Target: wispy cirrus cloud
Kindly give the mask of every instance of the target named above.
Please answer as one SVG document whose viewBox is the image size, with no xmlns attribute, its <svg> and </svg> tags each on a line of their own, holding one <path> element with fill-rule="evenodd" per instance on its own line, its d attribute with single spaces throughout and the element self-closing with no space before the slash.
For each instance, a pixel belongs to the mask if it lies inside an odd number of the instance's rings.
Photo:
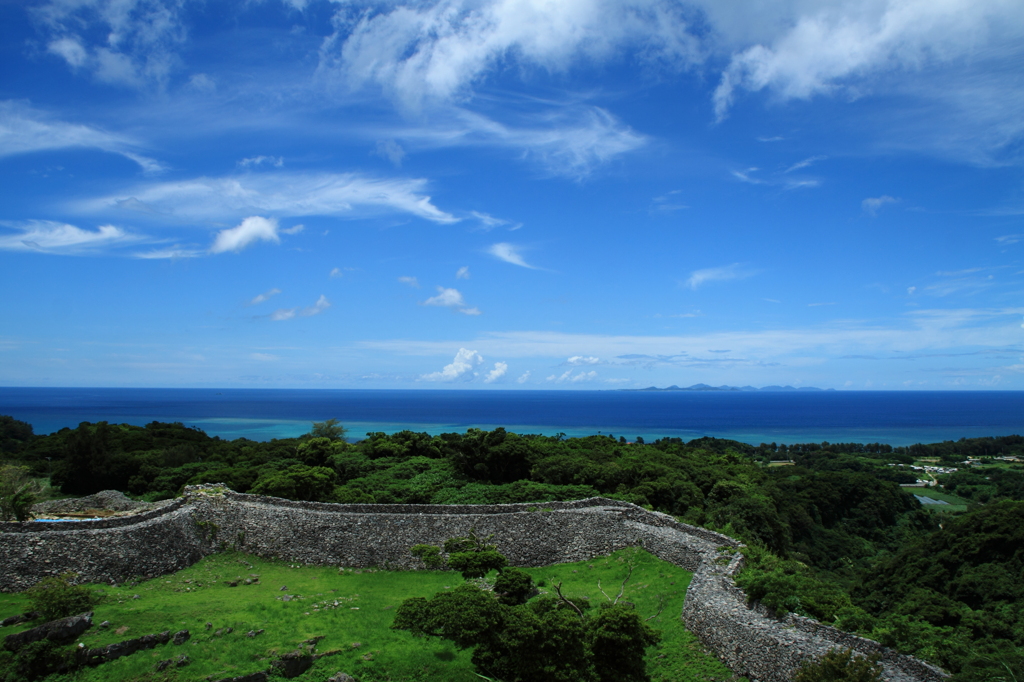
<svg viewBox="0 0 1024 682">
<path fill-rule="evenodd" d="M 248 305 L 256 305 L 262 303 L 283 292 L 277 288 L 273 288 L 256 296 L 249 301 Z"/>
<path fill-rule="evenodd" d="M 79 209 L 92 212 L 109 211 L 121 206 L 137 210 L 144 208 L 150 211 L 149 215 L 219 221 L 238 219 L 242 215 L 264 214 L 278 217 L 327 216 L 357 218 L 386 213 L 405 213 L 436 223 L 455 223 L 458 219 L 435 206 L 424 192 L 428 181 L 421 179 L 402 179 L 376 178 L 353 173 L 314 173 L 266 172 L 216 178 L 202 177 L 189 180 L 143 184 L 119 194 L 92 199 L 76 204 Z"/>
<path fill-rule="evenodd" d="M 309 317 L 318 315 L 330 308 L 331 304 L 325 295 L 321 295 L 314 305 L 302 308 L 298 307 L 292 308 L 282 308 L 275 311 L 270 315 L 270 319 L 274 321 L 284 321 L 302 317 Z"/>
<path fill-rule="evenodd" d="M 731 265 L 695 270 L 685 282 L 685 286 L 695 290 L 710 282 L 730 281 L 731 280 L 744 279 L 757 274 L 756 271 L 745 268 L 741 263 L 733 263 Z"/>
<path fill-rule="evenodd" d="M 534 266 L 527 263 L 520 252 L 522 247 L 509 243 L 497 243 L 488 248 L 487 253 L 505 262 L 522 267 L 530 269 L 539 269 Z"/>
<path fill-rule="evenodd" d="M 165 169 L 159 162 L 140 153 L 141 145 L 130 137 L 120 134 L 110 133 L 94 127 L 60 120 L 21 101 L 2 101 L 0 105 L 0 157 L 44 151 L 63 149 L 95 149 L 123 156 L 137 164 L 145 172 L 157 172 Z"/>
<path fill-rule="evenodd" d="M 74 225 L 60 222 L 40 220 L 17 222 L 5 222 L 0 224 L 14 230 L 14 234 L 0 234 L 0 250 L 33 252 L 74 255 L 100 252 L 115 246 L 136 243 L 143 240 L 142 236 L 133 234 L 113 225 L 103 225 L 94 230 L 83 229 Z"/>
<path fill-rule="evenodd" d="M 743 330 L 667 336 L 576 334 L 540 331 L 489 332 L 468 340 L 415 341 L 402 339 L 358 342 L 357 346 L 408 355 L 435 355 L 454 345 L 471 346 L 488 355 L 510 358 L 549 358 L 557 360 L 571 356 L 581 346 L 602 357 L 644 357 L 701 358 L 709 348 L 729 348 L 736 357 L 745 357 L 750 362 L 770 362 L 801 357 L 836 358 L 846 355 L 874 355 L 882 353 L 937 352 L 941 349 L 980 348 L 1014 348 L 1022 352 L 1020 332 L 1024 307 L 986 308 L 927 309 L 909 312 L 895 320 L 846 320 L 821 325 L 759 330 Z"/>
<path fill-rule="evenodd" d="M 388 132 L 412 145 L 425 149 L 475 146 L 505 148 L 511 150 L 541 166 L 549 175 L 564 176 L 579 180 L 618 157 L 648 145 L 649 138 L 631 128 L 605 108 L 569 103 L 563 105 L 552 104 L 540 112 L 503 122 L 462 107 L 450 107 L 428 114 L 426 123 L 415 126 L 398 127 Z M 491 227 L 485 219 L 484 227 Z"/>
</svg>

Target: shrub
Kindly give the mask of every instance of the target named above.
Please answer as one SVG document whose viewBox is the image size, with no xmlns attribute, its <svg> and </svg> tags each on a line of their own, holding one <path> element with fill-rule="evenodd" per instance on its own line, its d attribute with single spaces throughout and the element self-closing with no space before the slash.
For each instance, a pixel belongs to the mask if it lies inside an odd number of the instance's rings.
<svg viewBox="0 0 1024 682">
<path fill-rule="evenodd" d="M 804 661 L 793 678 L 793 682 L 877 682 L 881 680 L 882 668 L 877 662 L 879 657 L 875 655 L 868 658 L 861 656 L 854 656 L 852 649 L 841 650 L 833 649 L 819 659 Z"/>
<path fill-rule="evenodd" d="M 31 610 L 39 612 L 48 621 L 82 613 L 87 611 L 101 600 L 99 595 L 86 587 L 72 582 L 77 577 L 77 573 L 67 572 L 57 576 L 44 578 L 25 592 L 31 604 Z"/>
</svg>

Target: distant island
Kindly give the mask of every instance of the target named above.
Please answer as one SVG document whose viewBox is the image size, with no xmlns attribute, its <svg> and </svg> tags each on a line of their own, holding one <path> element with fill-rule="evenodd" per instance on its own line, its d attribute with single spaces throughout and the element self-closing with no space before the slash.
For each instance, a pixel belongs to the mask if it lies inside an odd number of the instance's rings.
<svg viewBox="0 0 1024 682">
<path fill-rule="evenodd" d="M 757 392 L 795 392 L 800 391 L 805 392 L 832 391 L 836 389 L 823 389 L 815 387 L 799 387 L 771 385 L 760 388 L 749 386 L 737 387 L 725 385 L 719 386 L 713 386 L 701 383 L 686 387 L 681 387 L 674 385 L 663 388 L 652 386 L 644 388 L 634 389 L 619 389 L 625 391 L 734 391 Z"/>
</svg>

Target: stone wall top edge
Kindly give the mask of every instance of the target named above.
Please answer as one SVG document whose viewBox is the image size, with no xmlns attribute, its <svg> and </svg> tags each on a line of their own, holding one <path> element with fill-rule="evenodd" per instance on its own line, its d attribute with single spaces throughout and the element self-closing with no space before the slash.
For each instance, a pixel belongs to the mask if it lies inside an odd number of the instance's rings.
<svg viewBox="0 0 1024 682">
<path fill-rule="evenodd" d="M 461 515 L 504 514 L 545 511 L 568 511 L 598 507 L 614 507 L 646 513 L 651 513 L 629 502 L 599 497 L 588 498 L 583 500 L 528 503 L 471 505 L 399 504 L 351 504 L 289 500 L 284 498 L 238 493 L 228 490 L 223 493 L 225 499 L 300 510 L 348 513 L 416 515 Z"/>
<path fill-rule="evenodd" d="M 179 498 L 168 504 L 152 510 L 130 515 L 96 520 L 61 522 L 27 521 L 19 523 L 11 522 L 0 525 L 0 534 L 7 533 L 41 533 L 64 532 L 77 532 L 108 529 L 137 525 L 173 512 L 188 503 L 187 498 Z"/>
</svg>

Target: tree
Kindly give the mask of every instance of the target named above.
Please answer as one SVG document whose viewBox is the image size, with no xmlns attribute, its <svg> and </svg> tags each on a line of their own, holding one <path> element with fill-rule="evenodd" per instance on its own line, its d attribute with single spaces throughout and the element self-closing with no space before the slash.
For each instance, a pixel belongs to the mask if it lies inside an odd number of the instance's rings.
<svg viewBox="0 0 1024 682">
<path fill-rule="evenodd" d="M 819 659 L 805 660 L 795 674 L 792 682 L 877 682 L 881 680 L 882 666 L 877 663 L 879 657 L 875 654 L 869 658 L 854 655 L 852 649 L 841 650 L 833 649 Z"/>
<path fill-rule="evenodd" d="M 28 477 L 29 470 L 25 467 L 21 467 L 10 465 L 1 465 L 0 470 L 0 521 L 9 521 L 13 519 L 20 522 L 28 520 L 31 515 L 31 506 L 35 503 L 38 490 L 38 485 Z"/>
<path fill-rule="evenodd" d="M 490 560 L 499 573 L 491 593 L 470 582 L 430 598 L 407 599 L 399 608 L 391 627 L 418 636 L 431 636 L 449 640 L 462 649 L 473 649 L 472 660 L 479 674 L 509 682 L 647 682 L 644 657 L 646 648 L 658 642 L 661 637 L 642 620 L 630 604 L 603 603 L 594 615 L 586 598 L 569 599 L 561 593 L 561 585 L 556 587 L 556 595 L 537 596 L 530 575 L 518 569 L 508 567 L 505 557 L 471 531 L 469 537 L 453 538 L 444 543 L 451 567 L 456 556 L 467 578 L 486 576 L 484 565 Z M 412 552 L 426 562 L 439 560 L 439 548 L 420 544 Z"/>
<path fill-rule="evenodd" d="M 323 422 L 313 422 L 312 430 L 309 435 L 313 438 L 327 438 L 333 441 L 343 441 L 347 433 L 347 429 L 341 425 L 337 419 L 329 419 Z"/>
<path fill-rule="evenodd" d="M 260 477 L 250 491 L 251 494 L 279 497 L 295 500 L 316 501 L 325 501 L 332 498 L 336 481 L 336 474 L 332 469 L 325 467 L 312 467 L 296 464 L 281 472 L 273 472 Z"/>
</svg>

